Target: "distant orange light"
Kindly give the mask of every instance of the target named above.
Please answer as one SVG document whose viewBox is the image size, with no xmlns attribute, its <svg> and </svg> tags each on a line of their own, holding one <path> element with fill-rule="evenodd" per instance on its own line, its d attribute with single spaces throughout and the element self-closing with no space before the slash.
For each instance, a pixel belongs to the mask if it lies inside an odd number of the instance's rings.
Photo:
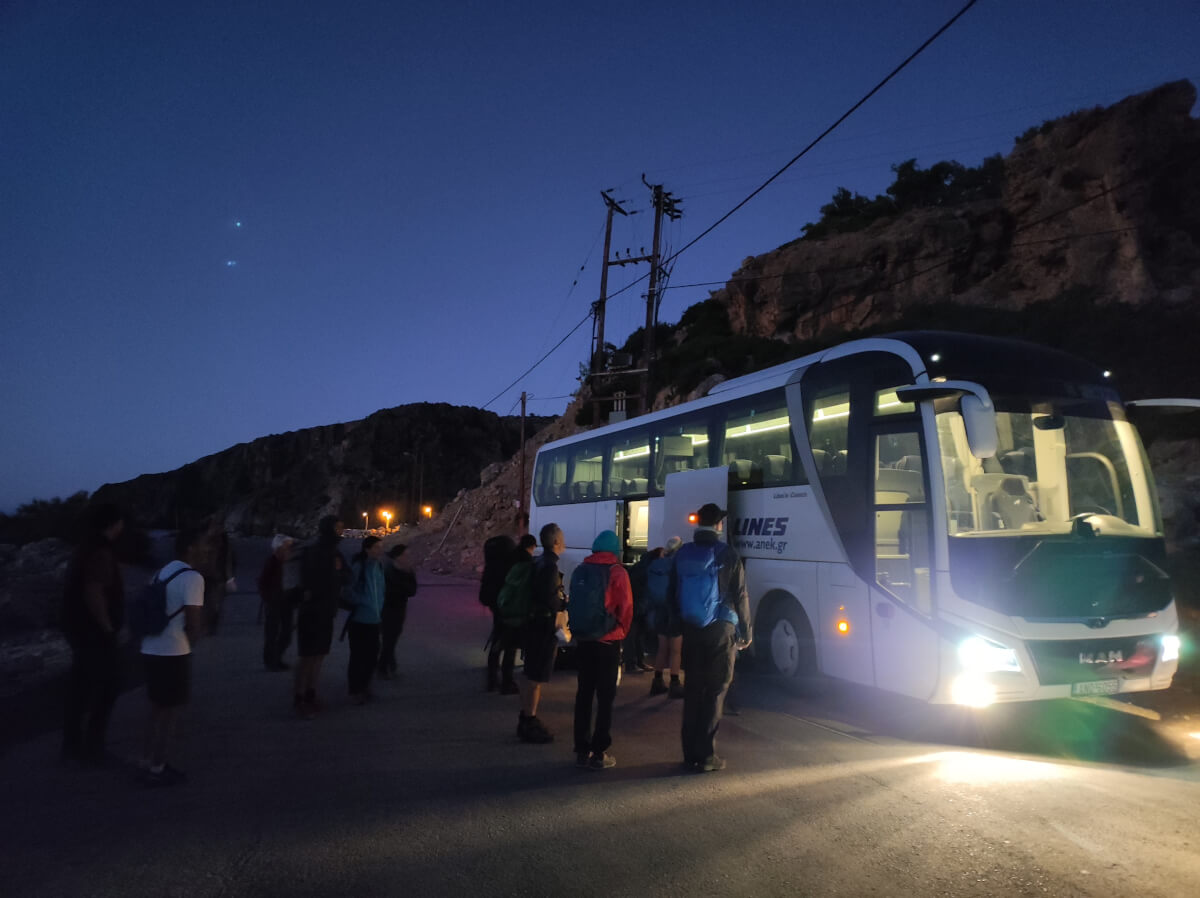
<svg viewBox="0 0 1200 898">
<path fill-rule="evenodd" d="M 433 511 L 432 506 L 427 505 L 422 508 L 423 515 L 428 518 L 432 516 Z"/>
<path fill-rule="evenodd" d="M 695 513 L 690 513 L 688 516 L 688 520 L 689 524 L 696 524 L 698 521 L 698 515 Z"/>
<path fill-rule="evenodd" d="M 848 621 L 843 618 L 836 623 L 836 630 L 842 635 L 848 635 L 850 631 L 850 625 Z"/>
</svg>

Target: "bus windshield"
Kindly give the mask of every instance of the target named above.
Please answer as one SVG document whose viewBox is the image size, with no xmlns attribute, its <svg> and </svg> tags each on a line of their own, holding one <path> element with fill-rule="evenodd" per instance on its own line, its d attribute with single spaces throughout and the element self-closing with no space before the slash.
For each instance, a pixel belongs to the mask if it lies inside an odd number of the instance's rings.
<svg viewBox="0 0 1200 898">
<path fill-rule="evenodd" d="M 945 485 L 949 534 L 954 537 L 995 537 L 1068 534 L 1078 529 L 1077 519 L 1085 519 L 1093 536 L 1154 537 L 1162 534 L 1161 517 L 1141 441 L 1116 402 L 995 397 L 999 448 L 992 459 L 976 459 L 969 451 L 963 421 L 951 399 L 935 405 L 938 437 Z"/>
</svg>

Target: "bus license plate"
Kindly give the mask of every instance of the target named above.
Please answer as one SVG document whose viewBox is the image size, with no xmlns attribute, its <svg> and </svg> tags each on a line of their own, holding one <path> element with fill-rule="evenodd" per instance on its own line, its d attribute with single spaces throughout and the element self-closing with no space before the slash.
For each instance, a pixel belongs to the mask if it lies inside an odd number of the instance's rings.
<svg viewBox="0 0 1200 898">
<path fill-rule="evenodd" d="M 1113 695 L 1119 693 L 1120 681 L 1116 679 L 1108 679 L 1104 680 L 1091 681 L 1072 684 L 1072 696 L 1097 695 Z"/>
</svg>

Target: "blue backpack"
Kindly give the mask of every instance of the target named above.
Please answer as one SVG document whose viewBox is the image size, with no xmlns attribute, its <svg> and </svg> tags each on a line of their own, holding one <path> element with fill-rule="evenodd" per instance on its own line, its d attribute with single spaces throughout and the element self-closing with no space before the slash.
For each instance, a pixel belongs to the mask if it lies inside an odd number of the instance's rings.
<svg viewBox="0 0 1200 898">
<path fill-rule="evenodd" d="M 720 619 L 736 623 L 737 615 L 725 606 L 721 600 L 718 572 L 721 566 L 717 558 L 721 545 L 689 543 L 681 547 L 675 555 L 675 567 L 678 584 L 678 598 L 681 615 L 687 624 L 702 628 Z"/>
<path fill-rule="evenodd" d="M 649 563 L 646 572 L 646 595 L 645 618 L 648 627 L 655 633 L 662 633 L 667 627 L 669 614 L 667 604 L 667 598 L 670 575 L 674 560 L 672 556 L 662 556 Z"/>
<path fill-rule="evenodd" d="M 578 640 L 589 641 L 599 640 L 616 626 L 617 620 L 606 608 L 605 601 L 612 565 L 581 563 L 573 571 L 570 582 L 569 624 L 573 637 Z"/>
<path fill-rule="evenodd" d="M 171 619 L 183 611 L 184 605 L 172 614 L 167 614 L 167 585 L 178 576 L 193 569 L 185 566 L 172 574 L 163 581 L 157 573 L 149 584 L 133 599 L 129 606 L 128 627 L 133 638 L 139 640 L 145 637 L 159 635 L 165 630 Z"/>
</svg>

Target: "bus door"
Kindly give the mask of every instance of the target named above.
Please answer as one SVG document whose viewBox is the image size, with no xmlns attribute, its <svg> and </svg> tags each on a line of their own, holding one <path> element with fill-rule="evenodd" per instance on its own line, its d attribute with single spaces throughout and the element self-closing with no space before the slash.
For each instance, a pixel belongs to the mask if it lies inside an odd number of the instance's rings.
<svg viewBox="0 0 1200 898">
<path fill-rule="evenodd" d="M 673 472 L 667 476 L 663 506 L 665 512 L 660 532 L 669 536 L 679 535 L 685 543 L 692 541 L 692 535 L 697 525 L 692 516 L 702 505 L 712 502 L 728 510 L 728 466 Z M 726 529 L 730 523 L 727 518 Z"/>
<path fill-rule="evenodd" d="M 918 406 L 898 401 L 891 389 L 876 390 L 874 417 L 871 426 L 873 491 L 871 519 L 874 531 L 874 561 L 872 574 L 871 599 L 873 657 L 876 686 L 922 699 L 930 699 L 937 685 L 939 666 L 938 637 L 932 625 L 931 562 L 931 517 L 929 513 L 927 478 L 929 474 Z"/>
</svg>

